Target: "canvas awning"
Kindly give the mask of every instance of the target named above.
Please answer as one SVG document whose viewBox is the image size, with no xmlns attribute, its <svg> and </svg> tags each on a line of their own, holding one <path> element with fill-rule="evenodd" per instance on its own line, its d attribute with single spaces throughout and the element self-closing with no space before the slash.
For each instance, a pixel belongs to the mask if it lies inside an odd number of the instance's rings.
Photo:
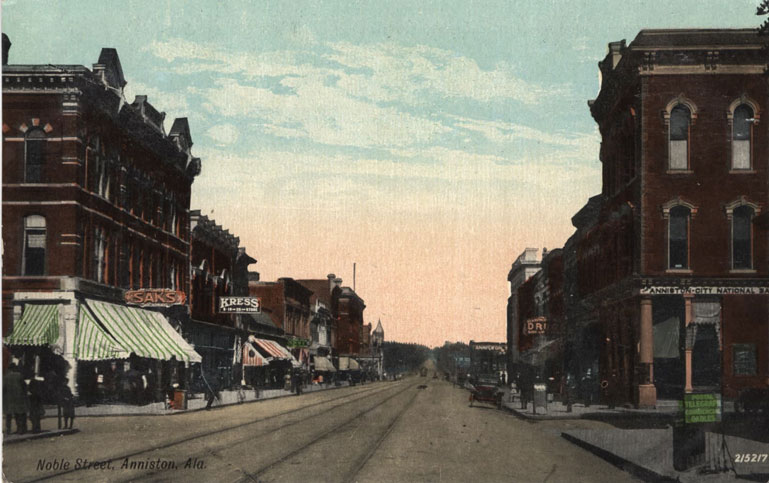
<svg viewBox="0 0 769 483">
<path fill-rule="evenodd" d="M 81 310 L 91 310 L 95 318 L 115 341 L 127 351 L 135 353 L 137 356 L 161 360 L 170 360 L 175 357 L 177 361 L 192 362 L 201 362 L 202 358 L 170 325 L 165 317 L 158 312 L 93 300 L 89 300 L 81 306 Z"/>
<path fill-rule="evenodd" d="M 5 344 L 10 345 L 19 345 L 40 346 L 51 345 L 56 343 L 59 337 L 59 309 L 62 304 L 41 304 L 27 303 L 24 307 L 22 315 L 19 321 L 13 326 L 13 331 L 5 340 Z"/>
<path fill-rule="evenodd" d="M 257 367 L 261 367 L 269 365 L 269 361 L 260 354 L 250 341 L 243 344 L 242 357 L 242 362 L 243 366 Z"/>
<path fill-rule="evenodd" d="M 129 357 L 131 351 L 125 348 L 103 329 L 91 312 L 83 307 L 79 312 L 78 329 L 76 333 L 74 348 L 74 356 L 76 360 L 94 361 L 98 360 L 115 359 L 125 359 Z"/>
<path fill-rule="evenodd" d="M 270 359 L 275 360 L 287 360 L 291 362 L 292 366 L 297 367 L 301 367 L 301 363 L 298 362 L 288 350 L 276 342 L 264 339 L 260 339 L 250 335 L 248 340 L 254 343 L 268 354 Z"/>
<path fill-rule="evenodd" d="M 334 366 L 332 362 L 329 358 L 315 355 L 314 358 L 314 366 L 316 372 L 336 372 L 336 368 Z"/>
<path fill-rule="evenodd" d="M 347 356 L 340 356 L 339 359 L 339 370 L 360 370 L 360 365 L 356 360 L 351 357 Z"/>
</svg>

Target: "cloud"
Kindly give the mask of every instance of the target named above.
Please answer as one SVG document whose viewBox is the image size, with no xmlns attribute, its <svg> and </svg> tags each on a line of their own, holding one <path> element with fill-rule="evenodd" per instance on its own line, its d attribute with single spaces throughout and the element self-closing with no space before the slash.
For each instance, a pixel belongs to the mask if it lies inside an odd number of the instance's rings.
<svg viewBox="0 0 769 483">
<path fill-rule="evenodd" d="M 166 113 L 166 121 L 171 122 L 178 117 L 187 117 L 190 110 L 190 105 L 185 93 L 177 91 L 172 92 L 160 90 L 158 88 L 134 81 L 128 81 L 125 87 L 124 94 L 127 102 L 132 103 L 136 95 L 146 95 L 149 101 L 158 111 Z"/>
<path fill-rule="evenodd" d="M 389 147 L 431 143 L 442 134 L 450 132 L 449 128 L 435 121 L 423 118 L 393 107 L 384 107 L 347 96 L 338 89 L 325 84 L 324 79 L 316 76 L 287 77 L 280 83 L 293 91 L 288 94 L 278 94 L 267 88 L 244 84 L 230 78 L 215 80 L 216 86 L 195 91 L 205 100 L 205 106 L 217 114 L 228 117 L 247 117 L 257 120 L 265 131 L 276 135 L 306 138 L 321 144 L 360 147 Z"/>
<path fill-rule="evenodd" d="M 221 146 L 233 144 L 239 139 L 239 131 L 233 124 L 221 124 L 211 127 L 205 134 L 214 140 L 216 144 Z"/>
</svg>

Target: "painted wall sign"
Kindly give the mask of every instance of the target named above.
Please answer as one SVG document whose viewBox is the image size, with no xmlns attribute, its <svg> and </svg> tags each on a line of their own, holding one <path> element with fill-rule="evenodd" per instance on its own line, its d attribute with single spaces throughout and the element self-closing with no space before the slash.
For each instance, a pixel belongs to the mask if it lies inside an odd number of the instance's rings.
<svg viewBox="0 0 769 483">
<path fill-rule="evenodd" d="M 547 321 L 546 317 L 537 317 L 535 318 L 531 318 L 526 320 L 524 327 L 524 333 L 528 335 L 531 334 L 544 334 L 547 329 Z"/>
<path fill-rule="evenodd" d="M 259 298 L 255 297 L 219 297 L 218 313 L 228 313 L 232 314 L 245 313 L 257 313 L 261 312 L 261 302 Z"/>
<path fill-rule="evenodd" d="M 186 300 L 186 295 L 184 292 L 167 289 L 140 289 L 126 291 L 124 295 L 124 299 L 127 304 L 146 306 L 160 306 L 183 305 Z"/>
<path fill-rule="evenodd" d="M 640 295 L 681 295 L 685 294 L 702 295 L 769 295 L 769 287 L 751 286 L 738 286 L 726 287 L 704 286 L 647 286 L 640 289 Z"/>
</svg>

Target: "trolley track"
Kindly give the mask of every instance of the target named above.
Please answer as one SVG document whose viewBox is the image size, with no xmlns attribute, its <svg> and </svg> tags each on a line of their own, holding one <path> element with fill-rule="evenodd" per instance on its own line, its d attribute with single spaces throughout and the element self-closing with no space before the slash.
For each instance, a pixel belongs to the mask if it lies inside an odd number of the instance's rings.
<svg viewBox="0 0 769 483">
<path fill-rule="evenodd" d="M 397 385 L 388 385 L 382 388 L 376 387 L 369 389 L 359 390 L 351 394 L 346 394 L 321 401 L 315 402 L 296 408 L 270 415 L 212 430 L 204 431 L 160 444 L 105 458 L 100 461 L 107 462 L 116 462 L 128 459 L 133 459 L 145 454 L 176 447 L 196 441 L 222 435 L 231 431 L 240 430 L 248 427 L 305 411 L 310 410 L 311 414 L 279 426 L 262 434 L 262 437 L 288 427 L 329 412 L 342 406 L 370 398 L 399 386 L 403 383 L 397 383 Z M 64 476 L 89 471 L 85 469 L 70 469 L 44 475 L 23 481 L 30 482 L 45 481 Z M 139 476 L 152 476 L 157 472 L 151 471 Z M 320 411 L 311 411 L 320 407 L 325 407 Z M 254 439 L 252 435 L 244 440 Z M 333 403 L 347 399 L 337 404 Z M 136 476 L 129 479 L 136 480 Z"/>
<path fill-rule="evenodd" d="M 340 423 L 325 430 L 281 457 L 252 471 L 243 471 L 243 477 L 237 483 L 261 481 L 264 474 L 286 463 L 290 463 L 293 458 L 322 441 L 334 435 L 338 434 L 339 430 L 359 420 L 363 415 L 373 412 L 415 386 L 407 386 L 407 387 L 387 397 L 373 406 L 357 412 L 353 416 L 346 419 Z M 355 464 L 343 481 L 353 481 L 358 472 L 362 469 L 390 433 L 401 417 L 413 403 L 419 393 L 415 390 L 407 403 L 398 412 L 396 416 L 388 425 L 383 433 Z"/>
</svg>

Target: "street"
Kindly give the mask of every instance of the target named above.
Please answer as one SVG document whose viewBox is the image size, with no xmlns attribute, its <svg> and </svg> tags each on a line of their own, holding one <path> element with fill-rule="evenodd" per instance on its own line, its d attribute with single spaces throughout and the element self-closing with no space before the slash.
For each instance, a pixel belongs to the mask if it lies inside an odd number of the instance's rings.
<svg viewBox="0 0 769 483">
<path fill-rule="evenodd" d="M 609 482 L 634 481 L 628 474 L 561 438 L 561 429 L 601 428 L 607 425 L 594 421 L 529 422 L 485 405 L 469 407 L 467 391 L 443 381 L 414 377 L 396 382 L 383 382 L 227 407 L 170 416 L 133 416 L 80 418 L 76 422 L 79 433 L 63 437 L 34 440 L 3 447 L 5 477 L 12 482 L 46 481 L 319 481 L 364 482 L 395 481 L 564 481 Z"/>
</svg>

